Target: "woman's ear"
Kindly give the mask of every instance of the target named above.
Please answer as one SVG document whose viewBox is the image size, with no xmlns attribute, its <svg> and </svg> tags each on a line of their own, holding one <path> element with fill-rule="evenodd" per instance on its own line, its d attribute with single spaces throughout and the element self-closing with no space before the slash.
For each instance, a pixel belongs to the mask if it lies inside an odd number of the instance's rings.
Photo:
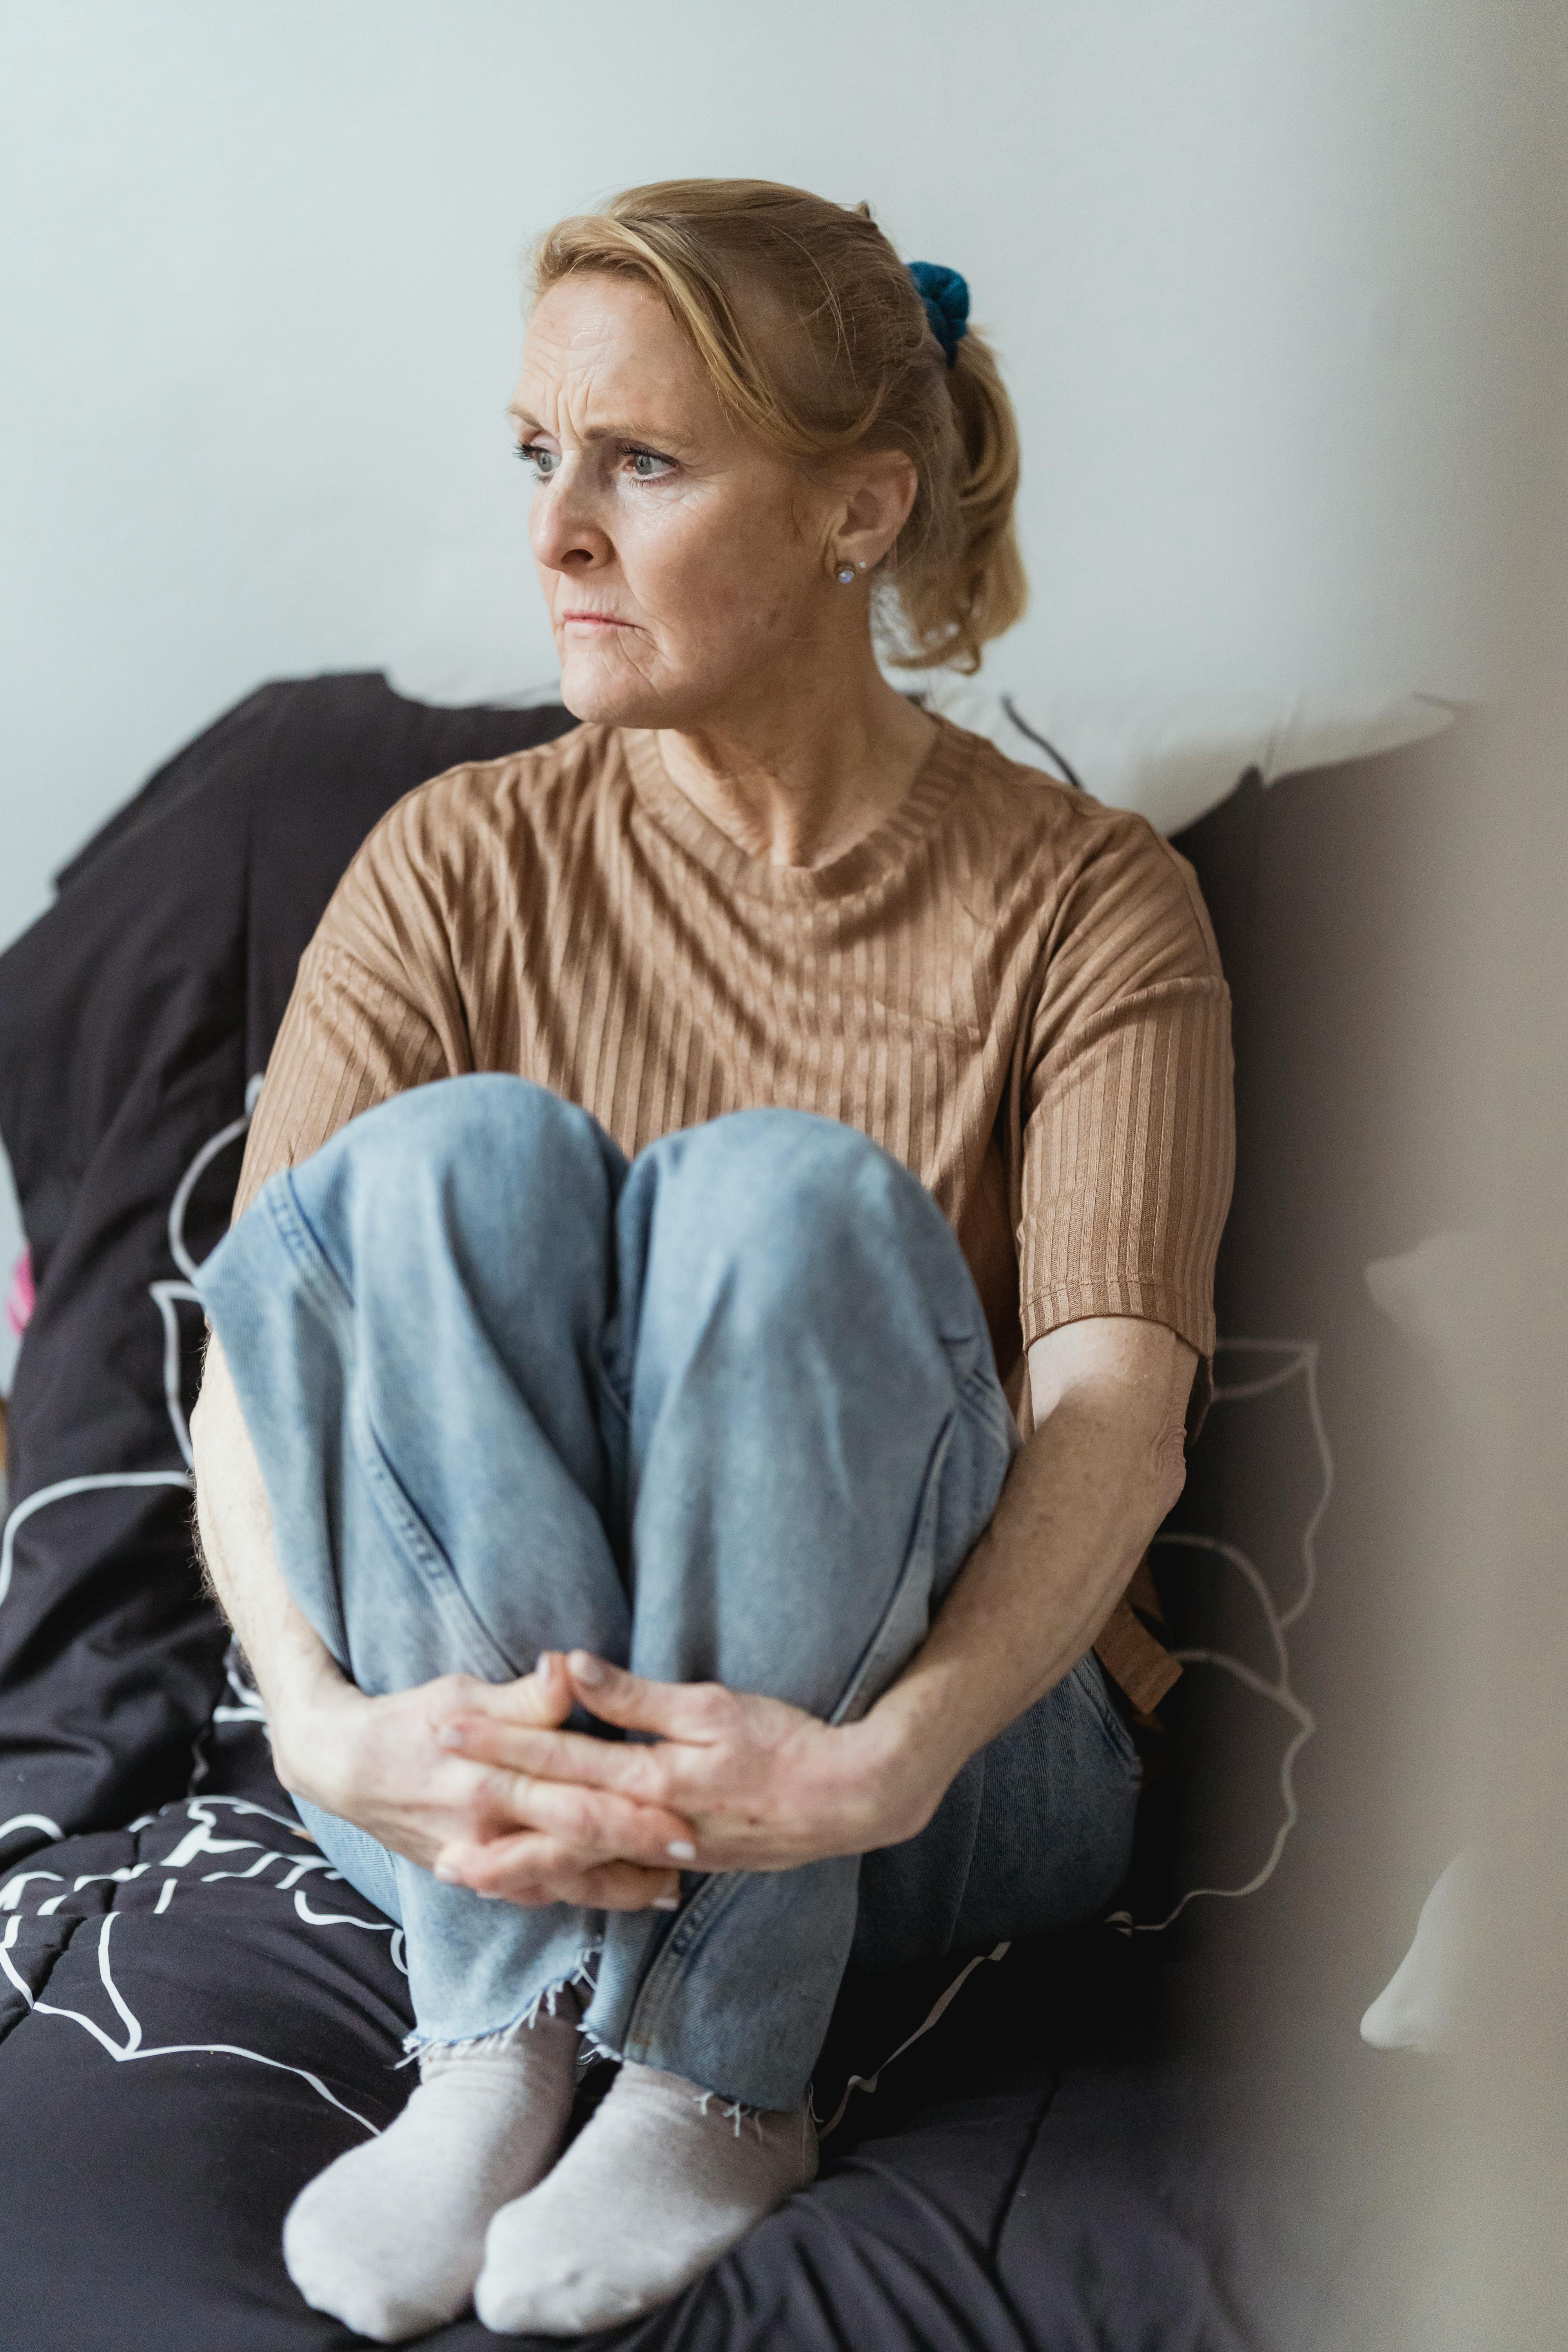
<svg viewBox="0 0 1568 2352">
<path fill-rule="evenodd" d="M 841 503 L 832 536 L 833 563 L 852 563 L 858 573 L 868 572 L 882 560 L 895 542 L 913 506 L 918 489 L 918 475 L 913 460 L 899 450 L 860 454 L 840 477 Z"/>
</svg>

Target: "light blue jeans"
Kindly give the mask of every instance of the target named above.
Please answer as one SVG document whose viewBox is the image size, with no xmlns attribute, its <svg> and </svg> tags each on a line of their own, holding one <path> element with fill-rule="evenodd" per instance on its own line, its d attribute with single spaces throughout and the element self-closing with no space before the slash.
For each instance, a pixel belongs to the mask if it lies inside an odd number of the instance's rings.
<svg viewBox="0 0 1568 2352">
<path fill-rule="evenodd" d="M 718 1680 L 844 1722 L 864 1714 L 920 1645 L 935 1607 L 993 1513 L 1017 1443 L 974 1286 L 950 1226 L 914 1177 L 853 1129 L 790 1110 L 748 1110 L 662 1139 L 631 1164 L 590 1116 L 520 1078 L 479 1075 L 422 1087 L 353 1121 L 307 1164 L 274 1177 L 202 1270 L 202 1297 L 226 1354 L 268 1487 L 281 1571 L 309 1622 L 362 1690 L 386 1694 L 458 1670 L 495 1681 L 528 1673 L 540 1649 L 582 1646 L 661 1680 Z M 347 1823 L 302 1807 L 333 1865 L 404 1928 L 417 2042 L 459 2042 L 512 2025 L 551 1988 L 584 1971 L 595 1983 L 585 2025 L 605 2047 L 763 2108 L 800 2102 L 849 1955 L 878 1967 L 1079 1922 L 1104 1905 L 1125 1870 L 1138 1777 L 1136 1758 L 1091 1656 L 961 1773 L 927 1831 L 900 1847 L 773 1874 L 689 1874 L 679 1913 L 589 1914 L 563 1905 L 527 1911 L 445 1885 Z"/>
</svg>

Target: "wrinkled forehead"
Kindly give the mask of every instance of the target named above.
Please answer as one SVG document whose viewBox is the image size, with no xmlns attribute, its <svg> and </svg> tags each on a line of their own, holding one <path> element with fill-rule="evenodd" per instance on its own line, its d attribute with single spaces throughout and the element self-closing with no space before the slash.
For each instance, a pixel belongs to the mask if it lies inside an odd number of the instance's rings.
<svg viewBox="0 0 1568 2352">
<path fill-rule="evenodd" d="M 542 295 L 529 320 L 514 406 L 520 421 L 576 440 L 616 431 L 666 444 L 732 437 L 735 427 L 687 337 L 655 289 L 634 278 L 584 270 L 563 280 Z"/>
</svg>

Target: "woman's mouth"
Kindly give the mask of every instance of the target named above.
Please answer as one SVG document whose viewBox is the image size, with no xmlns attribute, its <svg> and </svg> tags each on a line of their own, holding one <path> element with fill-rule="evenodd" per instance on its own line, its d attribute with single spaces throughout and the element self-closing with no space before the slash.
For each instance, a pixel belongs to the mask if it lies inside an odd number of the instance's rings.
<svg viewBox="0 0 1568 2352">
<path fill-rule="evenodd" d="M 569 629 L 580 629 L 589 633 L 631 627 L 636 625 L 613 614 L 585 610 L 568 610 L 560 616 L 563 626 Z"/>
</svg>

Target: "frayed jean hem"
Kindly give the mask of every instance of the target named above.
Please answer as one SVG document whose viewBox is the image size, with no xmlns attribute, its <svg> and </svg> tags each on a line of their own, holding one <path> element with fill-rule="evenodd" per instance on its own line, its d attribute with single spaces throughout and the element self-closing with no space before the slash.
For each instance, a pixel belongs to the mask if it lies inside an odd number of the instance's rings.
<svg viewBox="0 0 1568 2352">
<path fill-rule="evenodd" d="M 582 1993 L 584 2014 L 595 1988 L 597 1960 L 603 1946 L 595 1943 L 585 1948 L 582 1958 L 569 1972 L 553 1978 L 503 2024 L 456 2039 L 447 2039 L 415 2029 L 404 2037 L 402 2047 L 411 2057 L 421 2057 L 437 2052 L 472 2053 L 506 2042 L 533 2027 L 542 2016 L 556 2017 L 561 1998 L 568 1992 Z M 618 2059 L 619 2053 L 608 2050 L 584 2031 L 584 2041 L 594 2054 Z"/>
</svg>

